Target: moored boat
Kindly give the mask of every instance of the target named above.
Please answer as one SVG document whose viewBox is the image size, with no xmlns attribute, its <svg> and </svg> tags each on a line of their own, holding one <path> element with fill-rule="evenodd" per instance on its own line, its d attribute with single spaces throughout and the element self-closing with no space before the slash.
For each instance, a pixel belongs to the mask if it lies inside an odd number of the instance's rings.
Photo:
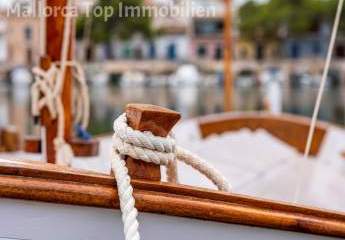
<svg viewBox="0 0 345 240">
<path fill-rule="evenodd" d="M 341 238 L 345 236 L 345 216 L 339 213 L 325 211 L 258 199 L 227 193 L 217 192 L 203 189 L 165 183 L 137 180 L 133 180 L 136 205 L 141 212 L 142 232 L 143 238 L 160 239 L 175 239 L 177 236 L 182 239 L 188 239 L 192 236 L 201 239 L 208 239 L 216 235 L 218 239 L 227 239 L 235 237 L 241 239 L 251 239 L 255 238 L 266 239 L 331 239 L 325 236 Z M 9 238 L 32 239 L 45 239 L 48 235 L 50 239 L 82 239 L 94 237 L 101 239 L 109 239 L 120 238 L 122 225 L 119 212 L 109 209 L 118 209 L 119 205 L 115 184 L 112 176 L 76 171 L 47 164 L 42 164 L 1 160 L 0 169 L 0 189 L 1 201 L 0 208 L 3 227 L 0 234 Z M 9 200 L 13 198 L 21 200 Z"/>
<path fill-rule="evenodd" d="M 332 239 L 345 237 L 345 217 L 343 213 L 235 194 L 223 175 L 197 156 L 178 146 L 179 136 L 174 140 L 169 132 L 181 117 L 179 113 L 153 105 L 129 104 L 123 113 L 114 123 L 114 135 L 91 140 L 86 130 L 89 104 L 82 71 L 71 55 L 73 49 L 70 17 L 47 18 L 45 43 L 49 42 L 41 58 L 40 67 L 35 69 L 35 82 L 33 86 L 33 115 L 41 124 L 42 138 L 28 138 L 24 147 L 30 154 L 21 152 L 5 153 L 0 155 L 0 214 L 2 221 L 0 238 L 9 239 L 121 239 L 123 227 L 126 240 L 139 240 L 137 214 L 139 209 L 140 233 L 144 239 L 189 239 L 193 238 L 206 239 L 214 238 L 221 239 Z M 297 152 L 286 157 L 302 160 L 298 152 L 305 152 L 304 145 L 310 140 L 310 155 L 317 156 L 330 129 L 329 125 L 293 116 L 255 113 L 251 114 L 223 114 L 199 119 L 196 126 L 205 142 L 213 134 L 225 134 L 245 128 L 252 130 L 263 129 L 281 142 L 266 146 L 281 148 L 282 141 Z M 208 178 L 210 182 L 217 186 L 219 191 L 184 185 L 178 181 L 177 160 L 184 162 Z M 244 153 L 253 152 L 253 169 L 263 156 L 259 150 L 249 147 L 249 142 L 243 142 Z M 223 149 L 213 148 L 209 159 L 213 164 L 220 155 L 225 153 Z M 81 102 L 76 101 L 80 113 L 72 112 L 72 96 L 83 97 Z M 65 7 L 72 1 L 58 0 L 45 3 Z M 225 80 L 227 87 L 231 82 L 231 69 L 227 68 Z M 234 166 L 223 160 L 223 165 L 218 167 L 222 172 Z M 161 164 L 167 167 L 167 181 L 162 177 Z M 78 85 L 78 94 L 72 94 L 73 83 Z M 195 141 L 202 150 L 202 141 L 187 138 L 186 141 Z M 187 124 L 181 131 L 186 134 L 190 130 Z M 180 171 L 180 177 L 189 176 L 187 171 Z M 261 148 L 272 155 L 278 151 Z M 76 121 L 77 131 L 73 135 L 72 126 Z M 312 138 L 309 130 L 316 122 Z M 238 162 L 248 160 L 248 155 L 247 159 L 239 157 Z M 226 98 L 231 97 L 231 91 L 227 91 Z M 299 172 L 290 172 L 298 178 Z M 227 59 L 231 49 L 227 46 Z M 79 76 L 74 80 L 72 72 Z"/>
<path fill-rule="evenodd" d="M 284 239 L 328 239 L 328 237 L 345 237 L 345 216 L 339 213 L 250 197 L 184 185 L 141 179 L 133 179 L 134 195 L 140 215 L 142 236 L 146 238 L 159 239 L 163 237 L 170 239 L 176 238 L 174 231 L 181 228 L 179 238 L 190 239 L 191 234 L 201 239 L 208 239 L 212 236 L 217 235 L 217 239 L 226 239 L 234 237 L 242 239 L 251 239 L 258 236 L 264 239 L 274 239 L 278 237 Z M 61 237 L 61 235 L 55 235 L 53 229 L 66 229 L 63 234 L 64 238 L 83 239 L 95 236 L 97 226 L 97 237 L 101 239 L 112 239 L 121 235 L 120 230 L 122 226 L 119 212 L 111 210 L 120 208 L 114 177 L 94 172 L 78 170 L 41 163 L 28 161 L 0 160 L 0 194 L 2 198 L 0 206 L 5 224 L 1 231 L 1 236 L 29 239 L 44 239 L 49 235 Z M 264 128 L 298 149 L 299 143 L 291 140 L 290 135 L 302 134 L 302 142 L 309 124 L 300 118 L 276 117 L 263 114 L 259 117 L 247 116 L 229 118 L 229 116 L 204 118 L 200 120 L 201 133 L 205 137 L 212 133 L 218 133 L 245 126 L 253 129 Z M 319 124 L 313 154 L 318 151 L 325 133 L 326 129 L 324 124 Z M 47 230 L 43 231 L 34 230 L 40 226 Z M 19 223 L 28 223 L 23 227 L 18 228 Z M 152 107 L 153 112 L 160 108 Z M 153 116 L 160 114 L 156 112 Z"/>
</svg>

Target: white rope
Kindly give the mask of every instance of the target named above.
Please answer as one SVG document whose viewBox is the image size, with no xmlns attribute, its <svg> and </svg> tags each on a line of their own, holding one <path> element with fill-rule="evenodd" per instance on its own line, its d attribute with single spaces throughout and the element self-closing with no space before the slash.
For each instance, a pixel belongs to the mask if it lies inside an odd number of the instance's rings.
<svg viewBox="0 0 345 240">
<path fill-rule="evenodd" d="M 87 129 L 88 125 L 89 125 L 90 113 L 90 101 L 89 92 L 86 80 L 85 72 L 82 66 L 79 62 L 75 61 L 66 61 L 66 67 L 71 67 L 73 75 L 74 81 L 75 94 L 73 94 L 75 101 L 74 116 L 75 124 L 79 124 L 81 125 L 83 129 Z"/>
<path fill-rule="evenodd" d="M 71 147 L 65 142 L 64 137 L 64 111 L 63 106 L 60 95 L 56 95 L 59 91 L 54 90 L 60 86 L 57 84 L 58 78 L 60 71 L 53 63 L 50 68 L 46 71 L 36 67 L 33 71 L 35 77 L 35 81 L 31 88 L 32 104 L 32 115 L 36 117 L 40 115 L 40 111 L 46 106 L 48 110 L 52 119 L 57 119 L 57 135 L 54 140 L 54 144 L 56 152 L 56 156 L 57 164 L 67 166 L 69 165 L 73 154 Z"/>
<path fill-rule="evenodd" d="M 64 25 L 63 38 L 61 51 L 60 60 L 60 69 L 56 85 L 59 86 L 55 89 L 55 93 L 56 95 L 60 95 L 63 87 L 66 69 L 67 65 L 69 48 L 70 44 L 72 21 L 72 13 L 67 13 L 65 18 Z M 67 3 L 67 9 L 71 9 L 72 0 L 68 0 Z"/>
<path fill-rule="evenodd" d="M 122 213 L 122 218 L 124 225 L 124 232 L 126 240 L 137 240 L 141 238 L 138 231 L 137 210 L 135 207 L 135 201 L 133 197 L 133 189 L 130 183 L 130 178 L 128 174 L 128 170 L 125 164 L 124 155 L 147 162 L 168 167 L 167 168 L 168 181 L 177 182 L 177 175 L 176 160 L 180 160 L 200 172 L 215 184 L 219 190 L 226 191 L 230 191 L 231 187 L 224 177 L 216 170 L 203 160 L 183 148 L 175 146 L 175 140 L 169 136 L 165 138 L 163 137 L 155 136 L 150 132 L 143 132 L 135 130 L 128 126 L 126 115 L 122 114 L 119 118 L 114 121 L 113 149 L 112 168 L 116 178 L 120 202 L 120 206 Z"/>
<path fill-rule="evenodd" d="M 59 63 L 52 63 L 51 68 L 45 71 L 38 67 L 33 68 L 33 73 L 35 77 L 35 82 L 32 86 L 31 94 L 32 96 L 32 114 L 38 117 L 40 109 L 44 106 L 41 105 L 47 105 L 51 114 L 53 119 L 55 119 L 57 114 L 53 102 L 53 90 L 49 93 L 46 92 L 55 87 L 54 85 L 57 80 L 57 76 L 59 73 Z M 75 81 L 78 86 L 77 88 L 78 90 L 76 94 L 77 106 L 75 110 L 76 120 L 75 122 L 81 124 L 84 129 L 88 127 L 90 115 L 90 102 L 87 84 L 84 71 L 81 65 L 77 62 L 71 61 L 66 62 L 66 66 L 71 67 L 74 72 L 73 76 Z M 42 96 L 39 100 L 39 93 L 41 90 L 43 92 Z"/>
<path fill-rule="evenodd" d="M 201 158 L 192 153 L 187 150 L 177 146 L 176 151 L 176 155 L 177 159 L 192 167 L 193 168 L 198 171 L 205 176 L 217 186 L 219 190 L 229 192 L 231 188 L 225 177 L 223 175 L 207 162 Z"/>
<path fill-rule="evenodd" d="M 124 224 L 124 232 L 126 240 L 140 240 L 140 236 L 138 230 L 139 224 L 137 220 L 138 211 L 135 207 L 135 200 L 133 196 L 133 189 L 130 183 L 131 180 L 128 174 L 128 170 L 126 167 L 125 162 L 122 155 L 121 157 L 114 147 L 113 152 L 113 156 L 111 162 L 113 171 L 116 177 L 121 213 L 122 211 L 122 220 Z"/>
<path fill-rule="evenodd" d="M 317 98 L 309 131 L 307 142 L 304 154 L 304 158 L 306 161 L 309 156 L 314 135 L 320 107 L 326 82 L 330 67 L 330 64 L 332 59 L 332 55 L 339 27 L 342 11 L 344 0 L 339 0 L 338 3 L 337 11 L 334 22 L 331 38 L 327 54 L 326 61 L 319 89 Z M 302 180 L 301 176 L 299 176 L 297 185 L 294 196 L 294 202 L 296 203 L 300 197 L 301 191 L 301 184 Z M 301 169 L 301 164 L 297 164 L 300 171 Z"/>
</svg>

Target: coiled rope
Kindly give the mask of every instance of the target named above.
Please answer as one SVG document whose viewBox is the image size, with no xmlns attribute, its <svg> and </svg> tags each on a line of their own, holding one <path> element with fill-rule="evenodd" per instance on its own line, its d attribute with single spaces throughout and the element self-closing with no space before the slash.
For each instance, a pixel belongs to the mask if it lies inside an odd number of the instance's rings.
<svg viewBox="0 0 345 240">
<path fill-rule="evenodd" d="M 64 140 L 64 111 L 61 97 L 64 80 L 67 67 L 71 67 L 74 79 L 76 91 L 75 106 L 75 123 L 81 125 L 83 129 L 87 128 L 89 121 L 89 114 L 90 103 L 84 70 L 81 65 L 75 61 L 68 61 L 68 51 L 70 44 L 72 17 L 72 13 L 67 13 L 64 24 L 62 48 L 61 51 L 61 61 L 52 63 L 49 69 L 45 70 L 39 67 L 34 67 L 33 72 L 35 81 L 31 87 L 32 105 L 32 115 L 37 118 L 40 114 L 40 111 L 46 106 L 52 119 L 57 119 L 57 136 L 54 140 L 54 144 L 56 155 L 57 164 L 62 165 L 69 166 L 73 157 L 73 152 L 70 145 Z M 41 44 L 45 47 L 45 31 L 41 29 Z M 41 20 L 41 27 L 45 27 L 45 19 L 42 15 Z M 71 9 L 72 0 L 68 0 L 67 5 L 67 9 Z M 41 54 L 45 55 L 45 50 L 41 49 Z M 45 1 L 43 1 L 42 6 L 45 6 Z"/>
<path fill-rule="evenodd" d="M 135 207 L 135 200 L 133 196 L 133 189 L 130 182 L 131 181 L 125 161 L 124 157 L 127 156 L 147 162 L 168 167 L 167 168 L 168 181 L 178 182 L 177 173 L 177 160 L 181 161 L 190 166 L 201 173 L 214 183 L 220 191 L 230 191 L 231 187 L 225 178 L 215 169 L 205 161 L 186 150 L 176 145 L 175 140 L 169 136 L 165 138 L 163 137 L 155 136 L 150 132 L 143 132 L 135 130 L 128 126 L 126 114 L 123 114 L 114 121 L 113 150 L 113 156 L 111 161 L 112 165 L 112 169 L 116 178 L 120 203 L 120 208 L 122 212 L 122 219 L 124 226 L 124 232 L 126 240 L 140 240 L 138 228 L 139 224 L 137 220 L 138 211 Z"/>
</svg>

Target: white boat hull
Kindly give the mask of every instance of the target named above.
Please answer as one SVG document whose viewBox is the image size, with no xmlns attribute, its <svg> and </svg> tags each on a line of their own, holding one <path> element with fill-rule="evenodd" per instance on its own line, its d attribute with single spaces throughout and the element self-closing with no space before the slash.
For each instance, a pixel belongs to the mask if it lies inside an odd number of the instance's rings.
<svg viewBox="0 0 345 240">
<path fill-rule="evenodd" d="M 0 199 L 0 240 L 15 239 L 42 240 L 87 240 L 91 239 L 104 240 L 124 239 L 123 232 L 123 228 L 120 211 L 116 210 L 88 207 L 74 206 L 30 201 L 7 199 Z M 317 240 L 338 239 L 335 238 L 263 228 L 221 223 L 193 219 L 146 213 L 140 213 L 139 217 L 142 239 L 188 240 L 192 239 L 205 240 L 213 239 L 222 240 L 236 239 L 243 240 L 250 240 L 254 239 L 259 240 Z"/>
</svg>

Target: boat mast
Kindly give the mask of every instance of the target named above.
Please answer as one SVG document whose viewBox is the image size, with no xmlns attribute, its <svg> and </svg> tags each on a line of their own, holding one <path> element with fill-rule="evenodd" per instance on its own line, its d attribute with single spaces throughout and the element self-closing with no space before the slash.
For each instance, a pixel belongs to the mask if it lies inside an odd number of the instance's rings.
<svg viewBox="0 0 345 240">
<path fill-rule="evenodd" d="M 46 17 L 46 55 L 41 57 L 41 66 L 43 69 L 49 67 L 51 62 L 56 62 L 61 60 L 61 50 L 63 43 L 65 18 L 64 13 L 61 9 L 66 9 L 68 0 L 46 0 L 46 7 L 52 9 L 57 9 L 56 13 Z M 70 67 L 66 67 L 66 69 L 61 97 L 64 111 L 64 137 L 66 142 L 70 142 L 72 130 L 72 114 L 71 110 L 72 106 L 72 72 Z M 45 144 L 46 154 L 47 163 L 56 163 L 55 154 L 55 150 L 53 142 L 57 135 L 57 120 L 52 119 L 47 108 L 44 108 L 41 113 L 41 123 L 45 129 L 45 138 L 42 144 Z M 74 31 L 71 31 L 71 38 L 69 42 L 68 62 L 73 59 L 74 38 L 75 40 Z M 72 28 L 74 28 L 72 23 Z"/>
<path fill-rule="evenodd" d="M 224 111 L 231 111 L 233 107 L 233 84 L 232 61 L 232 0 L 224 0 L 225 5 L 224 22 Z"/>
</svg>

